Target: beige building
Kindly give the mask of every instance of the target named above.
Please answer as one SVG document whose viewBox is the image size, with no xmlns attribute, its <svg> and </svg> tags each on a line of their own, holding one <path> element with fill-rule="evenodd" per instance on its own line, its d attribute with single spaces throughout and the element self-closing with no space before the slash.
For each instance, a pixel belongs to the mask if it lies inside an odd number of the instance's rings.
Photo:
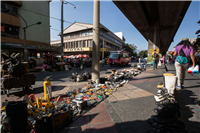
<svg viewBox="0 0 200 133">
<path fill-rule="evenodd" d="M 58 50 L 56 48 L 52 48 L 50 45 L 50 17 L 49 19 L 50 13 L 50 9 L 49 2 L 51 1 L 2 1 L 1 4 L 1 52 L 4 52 L 10 55 L 14 52 L 19 52 L 21 56 L 21 60 L 24 56 L 24 32 L 23 28 L 27 26 L 26 25 L 27 23 L 28 28 L 26 28 L 26 43 L 28 51 L 28 57 L 37 57 L 37 54 L 43 55 L 48 52 L 54 51 Z M 36 24 L 41 21 L 41 24 Z"/>
<path fill-rule="evenodd" d="M 63 37 L 64 37 L 63 41 L 64 45 L 64 55 L 72 55 L 83 54 L 87 54 L 90 56 L 92 56 L 92 50 L 93 38 L 93 34 L 95 33 L 93 30 L 93 25 L 91 24 L 81 23 L 75 22 L 64 30 L 63 33 Z M 112 32 L 104 26 L 101 23 L 100 25 L 100 55 L 102 58 L 102 50 L 104 47 L 104 53 L 105 57 L 109 56 L 110 51 L 112 51 L 121 50 L 122 46 L 122 45 L 125 41 L 125 39 L 123 36 L 122 32 L 117 32 L 116 34 Z M 57 40 L 59 41 L 53 41 L 51 42 L 51 46 L 61 46 L 61 40 Z"/>
</svg>

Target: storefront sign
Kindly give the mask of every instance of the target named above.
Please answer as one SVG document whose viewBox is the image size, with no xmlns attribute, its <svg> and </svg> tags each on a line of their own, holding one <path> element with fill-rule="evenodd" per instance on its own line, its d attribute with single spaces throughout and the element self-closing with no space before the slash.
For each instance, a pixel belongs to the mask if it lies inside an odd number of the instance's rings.
<svg viewBox="0 0 200 133">
<path fill-rule="evenodd" d="M 68 49 L 64 49 L 64 52 L 71 52 L 84 51 L 92 51 L 92 47 L 87 47 L 85 48 L 74 48 Z M 104 48 L 104 52 L 106 52 L 115 51 L 115 50 L 107 48 Z M 100 48 L 100 50 L 101 52 L 103 48 Z"/>
<path fill-rule="evenodd" d="M 105 52 L 115 51 L 115 50 L 108 48 L 104 48 L 104 53 Z M 101 52 L 103 49 L 102 47 L 100 50 Z"/>
<path fill-rule="evenodd" d="M 51 51 L 59 51 L 57 50 L 61 48 L 60 47 L 56 47 L 48 45 L 37 45 L 36 50 L 40 50 Z"/>
<path fill-rule="evenodd" d="M 88 47 L 84 48 L 74 48 L 64 49 L 64 52 L 70 52 L 83 51 L 92 51 L 92 47 Z"/>
</svg>

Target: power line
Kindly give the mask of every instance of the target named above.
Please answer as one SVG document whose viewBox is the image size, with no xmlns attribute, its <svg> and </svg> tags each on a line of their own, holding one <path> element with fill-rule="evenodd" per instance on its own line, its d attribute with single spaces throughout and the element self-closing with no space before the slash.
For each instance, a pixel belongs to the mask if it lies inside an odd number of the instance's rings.
<svg viewBox="0 0 200 133">
<path fill-rule="evenodd" d="M 60 30 L 52 28 L 51 29 L 53 30 L 60 31 Z"/>
<path fill-rule="evenodd" d="M 43 16 L 51 18 L 57 20 L 61 21 L 61 19 L 49 16 L 35 12 L 30 11 L 25 9 L 19 8 L 22 10 L 33 13 Z M 73 23 L 75 22 L 71 22 L 64 20 L 62 20 L 66 23 L 74 24 Z M 88 28 L 87 26 L 82 26 L 84 25 L 75 24 L 77 25 Z"/>
</svg>

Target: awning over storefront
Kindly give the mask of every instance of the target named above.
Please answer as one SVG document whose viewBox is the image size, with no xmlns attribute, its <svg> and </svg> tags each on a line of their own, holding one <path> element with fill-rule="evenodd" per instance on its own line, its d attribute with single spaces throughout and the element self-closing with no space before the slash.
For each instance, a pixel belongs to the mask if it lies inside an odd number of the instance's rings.
<svg viewBox="0 0 200 133">
<path fill-rule="evenodd" d="M 60 50 L 60 47 L 58 47 L 47 45 L 37 45 L 36 50 L 45 51 L 56 51 L 56 52 Z"/>
<path fill-rule="evenodd" d="M 59 47 L 55 47 L 46 45 L 39 45 L 35 46 L 27 45 L 27 49 L 31 49 L 39 51 L 50 51 L 48 52 L 52 51 L 56 51 L 57 52 L 60 48 Z M 1 48 L 4 49 L 16 49 L 14 48 L 24 49 L 24 45 L 20 44 L 14 44 L 1 42 Z"/>
<path fill-rule="evenodd" d="M 6 43 L 1 42 L 1 47 L 2 49 L 11 48 L 19 48 L 24 49 L 24 45 L 20 44 L 16 44 Z M 27 45 L 27 49 L 36 49 L 36 46 L 33 46 Z"/>
</svg>

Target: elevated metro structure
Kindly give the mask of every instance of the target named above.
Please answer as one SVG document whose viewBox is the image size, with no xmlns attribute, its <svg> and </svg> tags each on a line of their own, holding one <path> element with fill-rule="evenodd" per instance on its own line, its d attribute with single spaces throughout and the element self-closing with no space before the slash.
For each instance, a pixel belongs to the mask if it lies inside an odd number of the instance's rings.
<svg viewBox="0 0 200 133">
<path fill-rule="evenodd" d="M 161 54 L 165 54 L 167 51 L 180 25 L 191 2 L 192 1 L 113 1 L 113 2 L 121 11 L 127 18 L 136 28 L 144 37 L 149 43 L 150 45 L 152 42 L 155 44 L 153 48 L 156 48 L 156 45 L 159 49 Z"/>
</svg>

